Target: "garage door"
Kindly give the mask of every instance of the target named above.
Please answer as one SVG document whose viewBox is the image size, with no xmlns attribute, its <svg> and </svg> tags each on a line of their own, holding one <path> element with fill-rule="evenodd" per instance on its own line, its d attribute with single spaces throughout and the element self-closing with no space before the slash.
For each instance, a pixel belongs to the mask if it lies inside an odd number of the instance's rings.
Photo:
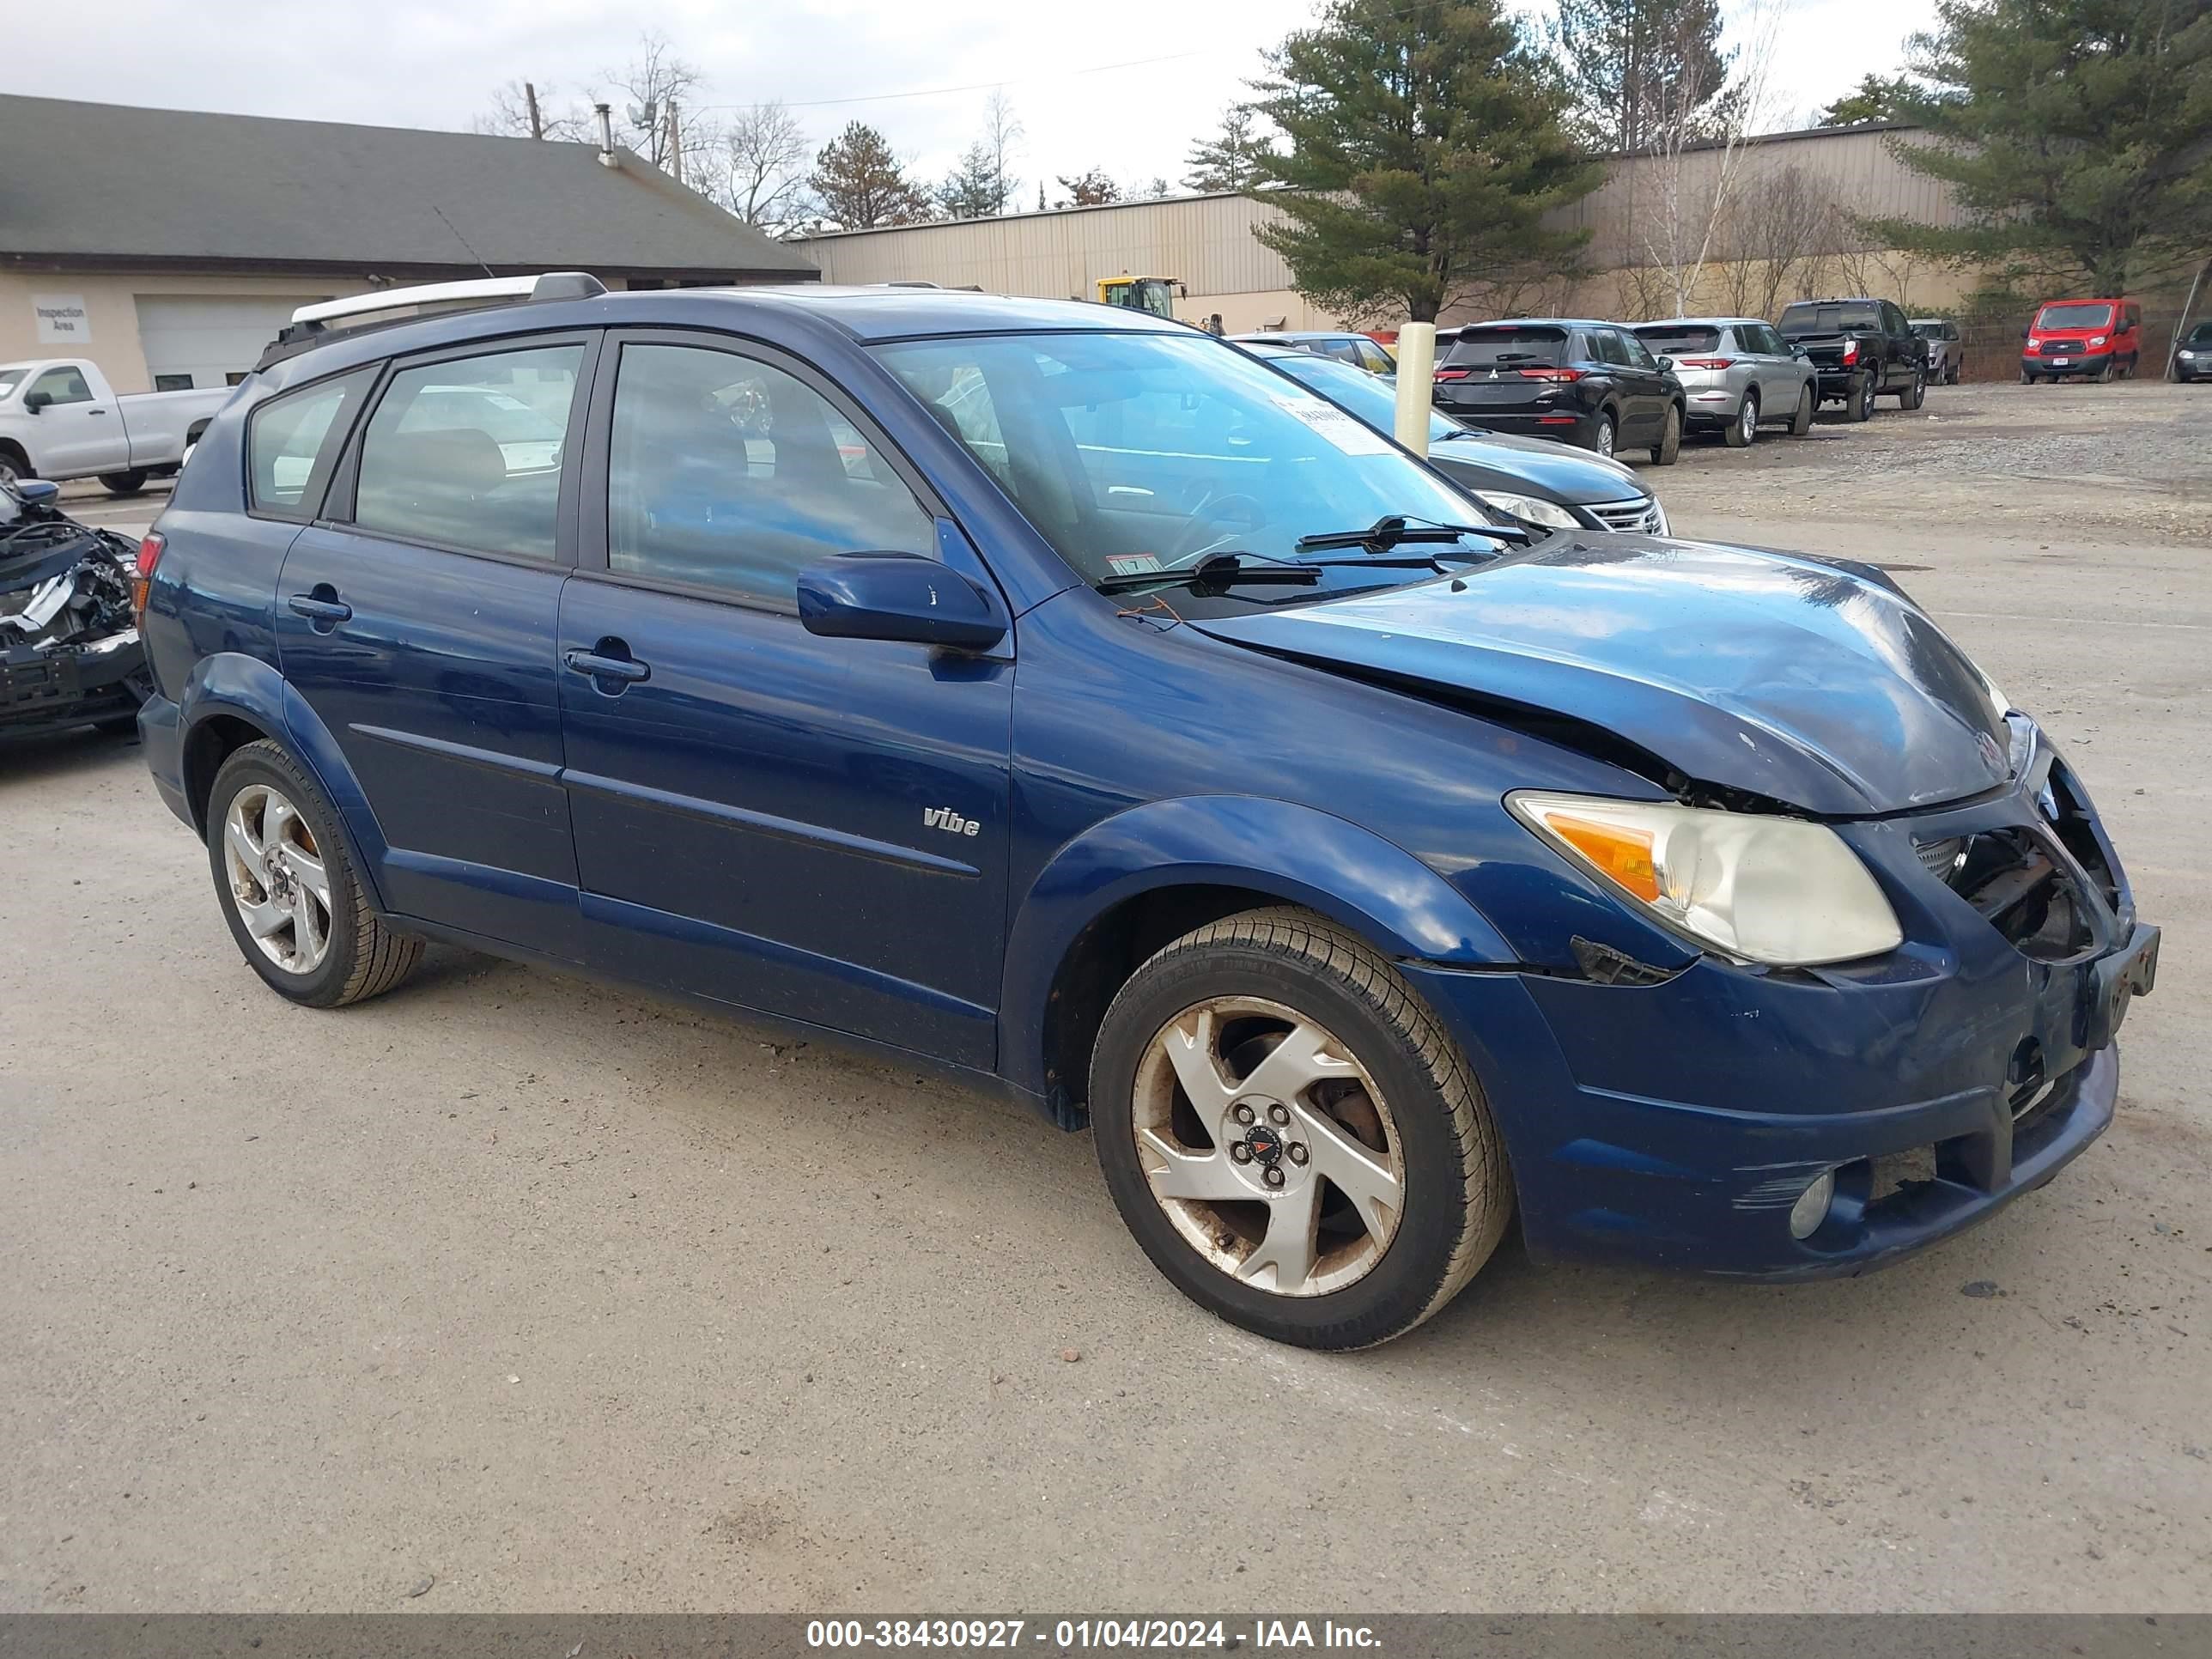
<svg viewBox="0 0 2212 1659">
<path fill-rule="evenodd" d="M 305 293 L 294 296 L 137 296 L 136 301 L 142 346 L 155 390 L 217 387 L 234 383 L 252 368 L 297 307 L 328 295 Z"/>
</svg>

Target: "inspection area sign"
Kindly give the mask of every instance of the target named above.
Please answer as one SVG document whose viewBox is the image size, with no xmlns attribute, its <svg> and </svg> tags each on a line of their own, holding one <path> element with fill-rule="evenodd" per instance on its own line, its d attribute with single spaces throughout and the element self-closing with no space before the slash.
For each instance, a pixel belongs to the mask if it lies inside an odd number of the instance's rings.
<svg viewBox="0 0 2212 1659">
<path fill-rule="evenodd" d="M 36 339 L 41 343 L 82 347 L 90 343 L 91 338 L 88 314 L 81 294 L 34 294 L 30 297 L 36 318 Z"/>
</svg>

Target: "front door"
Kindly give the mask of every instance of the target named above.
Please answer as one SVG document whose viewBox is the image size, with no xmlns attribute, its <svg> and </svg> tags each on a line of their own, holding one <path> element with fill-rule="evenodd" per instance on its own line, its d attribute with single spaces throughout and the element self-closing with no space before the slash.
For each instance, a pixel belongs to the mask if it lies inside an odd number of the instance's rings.
<svg viewBox="0 0 2212 1659">
<path fill-rule="evenodd" d="M 562 757 L 554 648 L 560 592 L 573 559 L 560 503 L 576 471 L 564 464 L 571 424 L 580 436 L 592 340 L 568 335 L 401 361 L 389 374 L 332 487 L 325 517 L 300 532 L 281 568 L 276 610 L 283 672 L 335 740 L 360 784 L 386 847 L 374 874 L 393 911 L 556 956 L 575 954 L 576 878 L 566 797 L 557 780 Z"/>
<path fill-rule="evenodd" d="M 1656 358 L 1639 337 L 1625 330 L 1609 330 L 1624 356 L 1625 366 L 1620 371 L 1626 399 L 1635 412 L 1636 446 L 1658 442 L 1671 400 L 1665 372 L 1660 368 Z"/>
<path fill-rule="evenodd" d="M 113 398 L 96 397 L 81 369 L 62 365 L 42 372 L 25 391 L 26 399 L 41 396 L 49 400 L 37 416 L 36 459 L 40 468 L 52 476 L 68 477 L 94 471 L 125 469 L 130 456 L 125 423 Z"/>
<path fill-rule="evenodd" d="M 593 401 L 582 564 L 561 598 L 559 691 L 587 958 L 594 966 L 981 1067 L 993 1065 L 1006 902 L 1012 653 L 976 658 L 907 644 L 815 637 L 797 619 L 794 580 L 805 564 L 829 554 L 884 549 L 954 558 L 981 576 L 972 550 L 859 410 L 802 363 L 712 336 L 645 331 L 611 340 Z"/>
</svg>

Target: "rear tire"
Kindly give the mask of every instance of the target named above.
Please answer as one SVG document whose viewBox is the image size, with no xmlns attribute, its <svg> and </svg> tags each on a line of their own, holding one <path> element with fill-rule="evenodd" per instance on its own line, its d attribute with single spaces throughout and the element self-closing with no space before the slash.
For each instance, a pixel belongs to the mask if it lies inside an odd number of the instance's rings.
<svg viewBox="0 0 2212 1659">
<path fill-rule="evenodd" d="M 318 1008 L 338 1007 L 381 994 L 404 982 L 421 960 L 423 941 L 392 929 L 374 913 L 340 830 L 337 812 L 311 775 L 278 744 L 266 739 L 243 745 L 226 760 L 214 781 L 207 811 L 209 857 L 218 901 L 243 957 L 271 989 L 291 1001 Z M 245 857 L 250 848 L 234 840 L 230 820 L 241 796 L 258 803 L 264 842 L 274 836 L 268 803 L 273 800 L 294 816 L 283 845 L 296 870 L 316 869 L 327 892 L 318 899 L 312 880 L 278 872 L 279 863 Z M 310 933 L 322 933 L 320 953 L 311 951 L 296 923 L 277 922 L 279 939 L 287 932 L 302 965 L 290 969 L 273 958 L 281 947 L 266 930 L 258 936 L 248 925 L 248 912 L 270 916 L 289 908 L 278 901 L 285 887 L 308 891 Z"/>
<path fill-rule="evenodd" d="M 1751 446 L 1755 440 L 1759 413 L 1759 401 L 1756 389 L 1747 389 L 1735 419 L 1724 429 L 1724 441 L 1728 447 L 1740 449 Z"/>
<path fill-rule="evenodd" d="M 143 469 L 133 469 L 121 471 L 99 475 L 99 482 L 113 496 L 129 496 L 139 493 L 144 487 L 149 474 Z"/>
<path fill-rule="evenodd" d="M 1650 453 L 1654 465 L 1672 465 L 1678 460 L 1682 431 L 1682 411 L 1679 406 L 1670 404 L 1666 415 L 1660 441 L 1652 446 Z"/>
<path fill-rule="evenodd" d="M 38 476 L 35 471 L 21 453 L 5 446 L 0 446 L 0 483 L 33 480 Z"/>
<path fill-rule="evenodd" d="M 1846 406 L 1847 418 L 1856 422 L 1863 422 L 1870 419 L 1874 412 L 1875 398 L 1878 394 L 1875 378 L 1870 374 L 1863 374 L 1855 383 L 1847 398 Z"/>
<path fill-rule="evenodd" d="M 1816 400 L 1812 386 L 1808 383 L 1802 388 L 1789 428 L 1791 435 L 1800 437 L 1807 435 L 1814 424 Z"/>
<path fill-rule="evenodd" d="M 1615 417 L 1611 412 L 1601 410 L 1592 431 L 1591 441 L 1589 447 L 1593 453 L 1608 459 L 1615 455 L 1618 427 Z"/>
<path fill-rule="evenodd" d="M 1102 1173 L 1126 1224 L 1156 1267 L 1190 1298 L 1223 1319 L 1276 1341 L 1335 1351 L 1372 1346 L 1410 1330 L 1449 1303 L 1493 1251 L 1511 1215 L 1512 1188 L 1503 1145 L 1479 1085 L 1455 1042 L 1392 965 L 1359 938 L 1307 911 L 1285 907 L 1245 912 L 1188 933 L 1140 966 L 1115 996 L 1103 1022 L 1091 1067 L 1091 1110 Z M 1239 1108 L 1260 1114 L 1249 1129 L 1235 1115 Z M 1255 1176 L 1282 1174 L 1269 1192 Z"/>
</svg>

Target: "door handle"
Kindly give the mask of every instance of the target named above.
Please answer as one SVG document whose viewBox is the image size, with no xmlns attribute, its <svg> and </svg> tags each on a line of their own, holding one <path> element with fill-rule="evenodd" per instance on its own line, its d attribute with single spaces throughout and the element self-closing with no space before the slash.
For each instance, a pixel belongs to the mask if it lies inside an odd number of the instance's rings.
<svg viewBox="0 0 2212 1659">
<path fill-rule="evenodd" d="M 646 681 L 650 678 L 650 665 L 627 657 L 617 657 L 588 651 L 573 650 L 564 654 L 564 664 L 569 671 L 588 678 L 632 684 Z"/>
<path fill-rule="evenodd" d="M 353 613 L 350 605 L 341 600 L 312 593 L 291 595 L 288 602 L 289 609 L 294 613 L 315 623 L 330 626 L 351 619 Z"/>
<path fill-rule="evenodd" d="M 102 408 L 92 408 L 87 411 L 88 415 L 97 416 L 104 416 L 107 411 Z"/>
</svg>

